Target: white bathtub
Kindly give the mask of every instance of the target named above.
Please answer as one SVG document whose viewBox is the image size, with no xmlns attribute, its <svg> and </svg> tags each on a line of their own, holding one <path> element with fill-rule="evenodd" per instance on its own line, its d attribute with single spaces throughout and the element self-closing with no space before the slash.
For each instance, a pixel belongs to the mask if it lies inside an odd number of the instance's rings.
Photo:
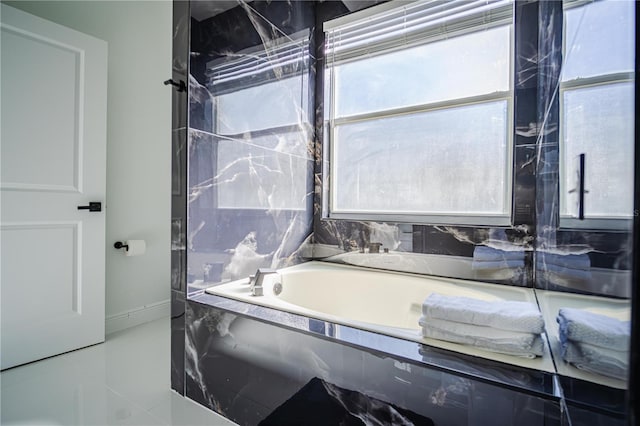
<svg viewBox="0 0 640 426">
<path fill-rule="evenodd" d="M 336 323 L 472 355 L 549 372 L 555 372 L 548 347 L 543 357 L 531 359 L 493 353 L 467 346 L 422 337 L 418 323 L 423 300 L 432 293 L 464 296 L 487 300 L 511 300 L 535 302 L 536 298 L 532 289 L 462 280 L 440 278 L 404 273 L 380 271 L 344 265 L 313 261 L 279 270 L 277 274 L 266 275 L 264 281 L 264 295 L 255 297 L 251 295 L 248 278 L 206 288 L 207 293 Z M 279 282 L 283 288 L 279 294 L 275 294 L 273 286 Z"/>
</svg>

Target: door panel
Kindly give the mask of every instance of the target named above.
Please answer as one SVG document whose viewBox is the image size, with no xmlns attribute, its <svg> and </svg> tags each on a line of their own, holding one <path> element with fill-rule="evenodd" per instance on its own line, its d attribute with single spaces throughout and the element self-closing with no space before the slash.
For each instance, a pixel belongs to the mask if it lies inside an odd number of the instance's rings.
<svg viewBox="0 0 640 426">
<path fill-rule="evenodd" d="M 2 147 L 2 188 L 78 191 L 79 172 L 80 132 L 79 126 L 83 124 L 79 112 L 82 80 L 81 69 L 82 52 L 72 48 L 60 45 L 53 40 L 41 38 L 15 29 L 2 27 L 2 40 L 3 58 L 7 57 L 11 60 L 3 63 L 2 71 L 3 123 L 3 138 L 12 142 Z M 50 134 L 55 134 L 60 143 L 51 144 Z M 27 84 L 14 84 L 20 81 Z"/>
<path fill-rule="evenodd" d="M 105 201 L 106 133 L 106 42 L 41 19 L 2 4 L 1 35 L 1 131 L 0 148 L 1 260 L 0 289 L 1 365 L 3 369 L 104 341 L 105 213 L 76 209 L 93 201 Z"/>
<path fill-rule="evenodd" d="M 3 317 L 7 322 L 2 326 L 17 327 L 28 322 L 34 312 L 38 312 L 40 319 L 47 319 L 74 316 L 78 314 L 78 275 L 75 255 L 78 247 L 78 224 L 35 224 L 6 226 L 2 228 L 2 251 L 3 259 L 2 280 L 13 281 L 9 295 L 21 301 L 21 305 L 7 303 L 3 308 Z M 57 286 L 42 285 L 37 287 L 37 294 L 33 294 L 34 281 L 60 282 Z"/>
</svg>

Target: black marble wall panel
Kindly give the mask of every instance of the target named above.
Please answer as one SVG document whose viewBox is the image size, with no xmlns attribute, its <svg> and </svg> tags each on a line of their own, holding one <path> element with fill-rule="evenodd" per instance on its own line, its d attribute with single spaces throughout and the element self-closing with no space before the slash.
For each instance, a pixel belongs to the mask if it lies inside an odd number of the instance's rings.
<svg viewBox="0 0 640 426">
<path fill-rule="evenodd" d="M 305 217 L 290 209 L 223 207 L 216 204 L 223 186 L 229 180 L 251 172 L 251 166 L 223 176 L 218 173 L 230 164 L 219 156 L 221 137 L 228 146 L 231 139 L 246 146 L 265 136 L 263 130 L 227 135 L 213 129 L 229 113 L 214 107 L 218 96 L 270 83 L 278 78 L 273 71 L 255 74 L 213 90 L 207 70 L 259 51 L 267 54 L 278 46 L 283 37 L 309 29 L 309 52 L 314 51 L 315 57 L 301 58 L 300 71 L 308 77 L 307 88 L 300 89 L 301 102 L 289 107 L 307 109 L 302 115 L 308 119 L 315 110 L 315 143 L 306 139 L 308 158 L 315 156 L 315 173 L 313 179 L 307 173 L 304 187 L 315 194 L 311 255 L 329 261 L 346 262 L 340 253 L 367 249 L 369 242 L 381 242 L 390 250 L 432 255 L 424 258 L 425 268 L 408 271 L 542 288 L 628 297 L 630 289 L 629 274 L 630 232 L 624 230 L 616 232 L 560 229 L 558 206 L 559 152 L 558 83 L 562 65 L 562 9 L 539 6 L 539 2 L 516 2 L 514 13 L 515 42 L 514 85 L 514 131 L 512 227 L 435 226 L 336 220 L 324 219 L 327 155 L 320 142 L 324 139 L 323 95 L 324 73 L 314 73 L 314 66 L 323 68 L 322 22 L 349 13 L 354 3 L 324 2 L 313 5 L 308 2 L 240 3 L 237 7 L 202 21 L 192 19 L 190 115 L 193 141 L 190 151 L 193 160 L 190 191 L 199 201 L 193 204 L 189 235 L 192 254 L 188 269 L 191 281 L 205 280 L 205 270 L 226 268 L 231 261 L 229 254 L 241 251 L 249 241 L 251 256 L 266 264 L 275 261 L 270 256 L 278 251 L 277 244 L 282 234 L 282 227 L 264 218 L 277 210 L 289 219 Z M 522 253 L 523 265 L 490 273 L 476 271 L 472 261 L 475 248 L 482 245 Z M 544 256 L 533 257 L 534 248 L 554 254 L 577 253 L 585 257 L 598 274 L 590 270 L 577 278 L 571 275 L 571 265 L 548 265 Z M 274 195 L 268 185 L 249 187 L 247 198 Z M 447 259 L 441 256 L 456 256 L 467 260 L 463 271 L 447 267 Z M 250 155 L 263 155 L 252 149 L 236 149 L 239 160 L 251 164 Z M 294 129 L 305 133 L 298 142 L 313 132 L 304 121 Z M 280 79 L 296 74 L 295 70 L 280 68 Z M 292 129 L 278 128 L 266 131 L 281 136 Z M 226 185 L 238 193 L 243 186 Z M 264 234 L 253 243 L 258 228 Z M 308 198 L 304 203 L 307 212 L 311 209 Z M 387 262 L 380 262 L 380 268 L 389 268 Z M 375 266 L 375 257 L 365 263 Z"/>
<path fill-rule="evenodd" d="M 630 219 L 610 230 L 584 226 L 576 222 L 563 224 L 560 213 L 561 195 L 573 190 L 563 186 L 561 171 L 561 155 L 566 150 L 560 129 L 567 126 L 560 108 L 562 93 L 560 87 L 563 69 L 571 56 L 572 49 L 571 40 L 562 40 L 564 10 L 561 2 L 539 2 L 538 70 L 537 83 L 538 104 L 536 124 L 540 129 L 536 144 L 537 155 L 535 160 L 536 196 L 535 287 L 545 289 L 607 295 L 629 299 L 631 292 L 631 235 L 632 223 Z M 585 25 L 575 29 L 578 38 L 593 30 Z M 577 267 L 577 260 L 589 267 Z M 618 170 L 610 170 L 614 175 Z"/>
<path fill-rule="evenodd" d="M 211 306 L 233 315 L 245 316 L 259 321 L 272 323 L 277 326 L 296 330 L 323 339 L 328 338 L 339 343 L 360 348 L 394 358 L 407 360 L 434 368 L 452 372 L 458 375 L 528 393 L 550 397 L 556 397 L 558 391 L 553 373 L 503 363 L 487 358 L 473 356 L 425 345 L 418 344 L 414 341 L 405 340 L 331 322 L 316 319 L 208 294 L 202 293 L 189 299 L 204 306 Z"/>
<path fill-rule="evenodd" d="M 176 358 L 182 353 L 179 342 L 185 328 L 178 293 L 193 292 L 223 280 L 246 277 L 261 266 L 282 267 L 312 258 L 357 264 L 360 253 L 370 266 L 388 269 L 386 261 L 377 266 L 367 249 L 370 242 L 382 242 L 384 248 L 406 253 L 408 262 L 390 267 L 397 270 L 564 291 L 628 297 L 631 291 L 630 271 L 633 263 L 630 229 L 615 230 L 572 229 L 561 226 L 559 215 L 560 124 L 558 89 L 562 63 L 562 6 L 560 2 L 515 2 L 512 221 L 510 226 L 469 226 L 385 223 L 326 219 L 327 152 L 324 148 L 324 52 L 322 23 L 376 2 L 281 2 L 240 2 L 229 10 L 190 16 L 186 2 L 175 2 L 174 43 L 182 49 L 174 58 L 173 78 L 189 81 L 187 126 L 187 95 L 174 92 L 174 148 L 172 222 L 172 285 L 176 298 L 172 337 Z M 201 355 L 187 360 L 187 395 L 207 406 L 250 424 L 260 421 L 316 376 L 299 372 L 291 378 L 277 367 L 254 364 L 246 353 L 220 350 L 235 337 L 220 334 L 219 324 L 209 318 L 228 315 L 193 304 L 186 322 L 187 342 Z M 522 266 L 487 273 L 473 269 L 473 253 L 478 245 L 522 253 Z M 559 255 L 575 254 L 588 258 L 589 274 L 572 274 L 571 264 L 549 265 L 541 253 Z M 278 64 L 275 53 L 289 45 L 301 47 L 292 65 Z M 234 66 L 260 69 L 217 83 L 222 75 Z M 240 320 L 235 327 L 249 328 L 279 335 L 280 331 L 267 331 L 262 324 Z M 248 93 L 242 110 L 228 105 L 229 98 Z M 184 390 L 177 360 L 175 377 L 172 360 L 172 387 Z M 278 109 L 286 118 L 274 118 L 272 126 L 262 119 Z M 333 376 L 329 383 L 366 394 Z M 580 417 L 585 395 L 577 395 L 576 414 Z M 269 397 L 255 396 L 271 382 Z M 450 417 L 462 420 L 465 416 L 454 410 Z M 288 95 L 286 101 L 273 96 L 276 92 Z M 300 85 L 286 85 L 292 79 L 299 79 Z M 235 374 L 226 385 L 224 374 Z M 611 413 L 603 412 L 603 423 Z M 295 114 L 297 121 L 286 120 Z M 384 401 L 375 393 L 371 397 Z"/>
<path fill-rule="evenodd" d="M 536 140 L 538 133 L 536 124 L 537 104 L 537 86 L 538 64 L 537 57 L 538 47 L 537 43 L 538 25 L 538 2 L 517 2 L 514 12 L 514 41 L 515 45 L 514 68 L 514 122 L 513 203 L 512 210 L 513 222 L 518 226 L 523 234 L 523 239 L 527 239 L 527 248 L 531 248 L 536 227 L 535 212 L 535 178 Z M 531 265 L 531 252 L 526 259 L 526 281 L 530 286 L 533 282 L 533 275 Z"/>
<path fill-rule="evenodd" d="M 590 408 L 583 406 L 569 403 L 567 406 L 567 413 L 571 420 L 571 426 L 621 426 L 635 424 L 622 417 L 606 413 L 595 412 Z"/>
<path fill-rule="evenodd" d="M 255 272 L 258 267 L 284 267 L 302 261 L 301 247 L 311 234 L 312 182 L 314 136 L 311 118 L 314 101 L 314 70 L 312 63 L 314 24 L 314 2 L 258 2 L 239 2 L 236 6 L 208 17 L 200 8 L 191 19 L 191 38 L 189 112 L 189 184 L 187 247 L 187 279 L 189 287 L 194 290 L 225 280 L 243 278 Z"/>
<path fill-rule="evenodd" d="M 617 227 L 610 228 L 569 219 L 562 213 L 562 203 L 570 198 L 566 195 L 576 188 L 568 188 L 564 176 L 571 167 L 568 161 L 568 139 L 565 133 L 568 126 L 568 109 L 564 101 L 564 71 L 573 51 L 572 41 L 578 43 L 594 29 L 586 24 L 568 30 L 566 15 L 562 2 L 538 2 L 537 73 L 536 77 L 537 109 L 535 124 L 538 131 L 533 158 L 535 186 L 535 245 L 533 266 L 535 288 L 628 298 L 632 289 L 631 272 L 631 220 L 621 221 Z M 567 402 L 567 408 L 573 424 L 624 424 L 628 418 L 624 402 L 628 396 L 624 390 L 611 389 L 605 394 L 594 390 L 595 385 L 575 378 L 558 376 Z M 560 372 L 566 363 L 557 352 L 555 361 Z M 572 11 L 588 16 L 594 12 L 578 7 Z M 571 40 L 562 38 L 574 31 Z M 619 171 L 613 167 L 609 173 L 615 174 Z M 585 42 L 580 48 L 590 48 Z M 546 324 L 551 328 L 557 324 Z"/>
<path fill-rule="evenodd" d="M 573 424 L 603 424 L 624 424 L 628 419 L 625 403 L 626 396 L 625 391 L 621 389 L 605 388 L 599 385 L 581 380 L 564 377 L 559 377 L 564 396 L 572 423 Z M 592 423 L 589 423 L 589 411 L 591 414 L 591 419 Z"/>
<path fill-rule="evenodd" d="M 172 32 L 173 38 L 172 61 L 172 74 L 171 79 L 179 85 L 181 81 L 186 85 L 188 81 L 189 69 L 188 71 L 189 45 L 189 1 L 174 0 L 173 5 L 173 25 Z M 174 87 L 172 99 L 172 129 L 176 129 L 187 128 L 187 91 L 185 85 L 185 90 L 178 90 Z"/>
<path fill-rule="evenodd" d="M 514 44 L 515 57 L 514 70 L 516 77 L 514 83 L 514 135 L 513 172 L 512 226 L 469 226 L 383 223 L 364 221 L 333 220 L 327 217 L 327 211 L 329 156 L 327 144 L 317 146 L 315 211 L 314 222 L 314 243 L 321 245 L 314 253 L 315 257 L 323 260 L 358 264 L 358 260 L 351 254 L 345 257 L 339 254 L 325 257 L 325 246 L 331 246 L 344 252 L 363 250 L 367 265 L 384 269 L 392 268 L 403 271 L 477 280 L 521 286 L 533 286 L 532 253 L 535 234 L 535 145 L 538 132 L 536 127 L 537 85 L 537 2 L 516 2 L 514 10 L 515 31 Z M 518 265 L 489 270 L 476 267 L 473 262 L 474 250 L 479 246 L 487 246 L 501 250 L 520 253 L 521 261 Z M 391 267 L 381 259 L 377 267 L 375 259 L 366 253 L 370 242 L 381 242 L 388 250 L 422 255 L 421 267 L 416 268 L 416 262 L 406 265 L 399 264 Z M 316 131 L 320 142 L 324 133 L 323 99 L 319 98 L 316 113 Z M 345 13 L 338 7 L 323 6 L 323 18 L 327 20 Z M 450 267 L 448 258 L 453 256 L 459 260 L 454 267 Z M 400 235 L 411 234 L 410 243 L 401 241 Z M 317 53 L 319 68 L 323 63 L 323 50 Z M 317 76 L 318 86 L 323 85 L 321 72 Z"/>
<path fill-rule="evenodd" d="M 172 131 L 172 146 L 173 150 L 172 167 L 172 183 L 171 230 L 171 290 L 186 292 L 186 254 L 185 250 L 186 244 L 186 175 L 187 165 L 186 161 L 187 141 L 187 132 L 185 128 Z"/>
<path fill-rule="evenodd" d="M 454 425 L 544 425 L 563 424 L 558 399 L 498 386 L 386 354 L 337 342 L 329 337 L 275 325 L 225 310 L 189 301 L 187 305 L 187 351 L 186 364 L 187 396 L 242 425 L 270 424 L 274 417 L 286 422 L 277 424 L 299 424 L 295 420 L 301 411 L 310 410 L 322 400 L 338 401 L 352 416 L 361 419 L 350 424 L 431 424 Z M 332 424 L 334 413 L 328 411 L 317 415 L 309 424 Z M 309 393 L 308 387 L 318 386 L 320 380 L 329 393 Z M 393 421 L 388 421 L 391 412 L 395 416 Z"/>
<path fill-rule="evenodd" d="M 186 292 L 186 223 L 186 172 L 187 166 L 186 161 L 187 133 L 186 128 L 172 131 L 173 156 L 172 167 L 172 187 L 171 248 L 171 360 L 171 388 L 184 395 L 184 311 Z"/>
<path fill-rule="evenodd" d="M 536 165 L 535 169 L 536 189 L 536 249 L 545 250 L 549 245 L 554 243 L 554 238 L 559 227 L 559 213 L 557 209 L 559 205 L 559 102 L 557 89 L 559 85 L 562 60 L 562 38 L 556 35 L 562 33 L 563 20 L 562 3 L 552 4 L 554 2 L 539 2 L 538 27 L 546 30 L 538 32 L 538 50 L 537 91 L 538 101 L 536 126 L 542 130 L 538 134 L 538 139 L 536 143 Z M 536 284 L 540 285 L 541 278 L 547 274 L 540 270 L 536 276 Z M 546 288 L 543 284 L 540 288 Z"/>
<path fill-rule="evenodd" d="M 631 321 L 632 333 L 631 337 L 629 385 L 628 396 L 626 400 L 629 424 L 637 424 L 640 418 L 640 331 L 640 290 L 637 285 L 632 285 L 632 314 Z M 636 283 L 640 282 L 640 151 L 636 148 L 634 154 L 635 173 L 634 200 L 634 207 L 632 253 L 632 283 Z M 640 131 L 636 124 L 634 133 L 635 141 L 634 147 L 639 147 Z M 637 112 L 640 98 L 637 84 L 635 87 L 635 107 Z M 635 7 L 635 22 L 637 23 L 640 16 L 640 8 Z M 635 72 L 637 76 L 639 59 L 636 54 L 635 63 Z M 638 35 L 636 32 L 636 47 L 638 43 Z"/>
<path fill-rule="evenodd" d="M 178 291 L 172 290 L 171 293 L 171 381 L 171 387 L 177 392 L 184 395 L 185 377 L 184 363 L 185 349 L 185 296 L 184 291 Z"/>
<path fill-rule="evenodd" d="M 171 338 L 171 387 L 180 394 L 184 394 L 184 309 L 186 290 L 186 256 L 185 245 L 187 226 L 186 218 L 187 182 L 187 95 L 189 44 L 189 1 L 173 1 L 173 46 L 172 71 L 171 80 L 179 86 L 168 85 L 167 90 L 172 90 L 172 148 L 171 213 Z M 180 88 L 180 84 L 185 84 L 184 90 Z"/>
<path fill-rule="evenodd" d="M 564 291 L 628 298 L 630 294 L 631 221 L 625 226 L 613 230 L 578 227 L 560 221 L 560 196 L 561 162 L 559 85 L 563 64 L 563 50 L 572 50 L 571 40 L 563 40 L 563 12 L 561 2 L 515 2 L 514 13 L 514 96 L 513 171 L 511 217 L 512 225 L 505 227 L 411 225 L 412 244 L 401 244 L 397 236 L 403 232 L 400 224 L 359 221 L 334 220 L 327 217 L 329 155 L 325 135 L 322 99 L 318 99 L 316 114 L 316 130 L 319 141 L 325 140 L 324 147 L 317 143 L 316 188 L 313 242 L 320 246 L 314 253 L 314 257 L 329 261 L 353 263 L 358 256 L 343 256 L 335 252 L 366 251 L 370 242 L 381 242 L 390 250 L 431 255 L 424 257 L 424 270 L 411 269 L 407 271 Z M 473 254 L 478 245 L 523 253 L 524 265 L 509 271 L 505 268 L 494 273 L 482 273 L 474 269 Z M 442 255 L 459 257 L 467 260 L 467 267 L 451 269 Z M 569 254 L 578 256 L 588 264 L 588 268 L 576 270 Z M 367 262 L 354 263 L 376 267 L 375 258 L 364 253 Z M 318 67 L 323 66 L 323 52 L 320 48 L 317 53 Z M 331 7 L 324 6 L 323 19 L 331 18 Z M 317 73 L 318 88 L 323 86 L 323 73 Z M 378 266 L 384 270 L 391 267 L 381 259 Z M 392 269 L 407 270 L 404 265 L 399 264 Z M 335 16 L 345 13 L 335 6 Z M 536 250 L 544 254 L 533 257 Z"/>
</svg>

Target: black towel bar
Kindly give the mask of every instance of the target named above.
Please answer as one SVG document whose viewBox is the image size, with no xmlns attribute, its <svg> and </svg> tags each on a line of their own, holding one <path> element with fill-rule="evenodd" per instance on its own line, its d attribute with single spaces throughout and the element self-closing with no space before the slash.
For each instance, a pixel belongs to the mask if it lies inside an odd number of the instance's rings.
<svg viewBox="0 0 640 426">
<path fill-rule="evenodd" d="M 171 85 L 175 87 L 176 87 L 178 92 L 185 92 L 187 88 L 185 83 L 182 79 L 178 82 L 176 82 L 172 79 L 167 79 L 169 80 L 164 81 L 164 85 Z"/>
</svg>

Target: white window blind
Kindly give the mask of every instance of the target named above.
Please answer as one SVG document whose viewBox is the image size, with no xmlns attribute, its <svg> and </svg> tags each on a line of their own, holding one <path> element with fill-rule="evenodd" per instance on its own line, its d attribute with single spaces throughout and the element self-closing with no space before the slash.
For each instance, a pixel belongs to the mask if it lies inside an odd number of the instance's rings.
<svg viewBox="0 0 640 426">
<path fill-rule="evenodd" d="M 208 63 L 206 75 L 207 79 L 207 86 L 215 91 L 217 87 L 249 77 L 260 75 L 267 73 L 272 73 L 279 77 L 296 71 L 300 72 L 302 68 L 308 64 L 309 52 L 309 45 L 308 34 L 304 33 L 305 38 L 301 40 L 297 35 L 297 40 L 291 39 L 280 40 L 272 43 L 268 48 L 255 51 L 246 51 L 236 54 L 237 58 L 229 60 L 228 56 Z"/>
<path fill-rule="evenodd" d="M 291 180 L 292 176 L 306 176 L 311 160 L 309 153 L 310 132 L 309 109 L 309 31 L 305 31 L 266 42 L 264 46 L 232 53 L 207 63 L 206 86 L 210 95 L 213 139 L 216 152 L 216 174 L 212 184 L 216 189 L 218 209 L 250 210 L 300 210 L 305 209 L 308 189 L 306 178 Z"/>
<path fill-rule="evenodd" d="M 479 31 L 511 23 L 513 18 L 513 4 L 511 0 L 483 0 L 479 1 L 457 0 L 435 0 L 431 1 L 394 1 L 324 23 L 326 56 L 328 61 L 336 62 L 365 56 L 422 43 L 453 37 L 473 31 Z"/>
</svg>

